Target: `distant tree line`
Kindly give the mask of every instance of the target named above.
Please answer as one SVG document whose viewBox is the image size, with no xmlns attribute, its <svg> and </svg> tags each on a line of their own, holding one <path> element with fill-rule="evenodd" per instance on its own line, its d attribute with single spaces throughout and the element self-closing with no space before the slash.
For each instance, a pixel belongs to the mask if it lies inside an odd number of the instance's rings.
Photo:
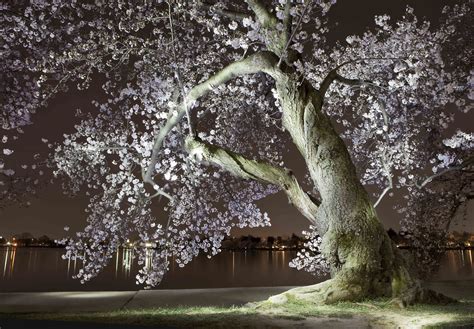
<svg viewBox="0 0 474 329">
<path fill-rule="evenodd" d="M 296 234 L 293 234 L 289 237 L 273 236 L 269 236 L 265 238 L 259 237 L 255 237 L 251 235 L 238 237 L 228 237 L 223 241 L 222 245 L 222 249 L 233 250 L 240 250 L 259 249 L 268 250 L 272 249 L 281 250 L 295 250 L 300 248 L 306 240 L 305 238 L 297 236 Z"/>
<path fill-rule="evenodd" d="M 10 245 L 20 247 L 61 247 L 62 245 L 57 244 L 54 239 L 52 239 L 46 235 L 42 235 L 38 237 L 34 237 L 31 233 L 27 232 L 22 232 L 24 233 L 14 235 L 9 239 L 0 235 L 0 245 L 6 246 Z"/>
<path fill-rule="evenodd" d="M 295 250 L 300 249 L 307 240 L 305 237 L 301 237 L 293 233 L 291 236 L 287 237 L 278 236 L 256 237 L 252 235 L 246 235 L 238 237 L 234 237 L 230 236 L 224 239 L 222 245 L 222 249 L 229 250 Z M 36 238 L 29 232 L 13 235 L 10 239 L 0 235 L 0 246 L 14 245 L 20 247 L 64 247 L 46 235 L 42 235 Z M 449 234 L 446 245 L 440 246 L 440 249 L 453 248 L 459 248 L 474 247 L 474 234 L 469 232 L 458 232 L 454 231 Z M 406 232 L 397 232 L 391 228 L 387 232 L 392 241 L 400 248 L 411 248 L 410 234 Z"/>
<path fill-rule="evenodd" d="M 293 233 L 290 237 L 273 236 L 269 236 L 265 238 L 248 235 L 237 237 L 227 237 L 222 244 L 222 249 L 229 250 L 249 250 L 254 249 L 259 250 L 294 250 L 301 249 L 307 240 L 305 237 L 301 237 Z M 447 249 L 454 249 L 474 247 L 474 234 L 467 232 L 451 232 L 444 244 L 438 246 L 437 250 L 442 253 Z M 394 244 L 399 248 L 412 249 L 413 245 L 410 232 L 403 231 L 397 232 L 391 228 L 387 232 Z M 434 253 L 435 249 L 430 251 Z"/>
</svg>

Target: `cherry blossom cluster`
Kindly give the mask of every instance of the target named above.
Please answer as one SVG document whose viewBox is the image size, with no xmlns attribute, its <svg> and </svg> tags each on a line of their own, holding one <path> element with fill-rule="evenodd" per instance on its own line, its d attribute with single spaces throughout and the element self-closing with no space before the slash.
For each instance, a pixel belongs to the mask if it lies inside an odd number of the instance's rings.
<svg viewBox="0 0 474 329">
<path fill-rule="evenodd" d="M 329 265 L 322 254 L 320 250 L 322 239 L 319 234 L 316 228 L 310 225 L 309 231 L 303 231 L 302 233 L 306 241 L 304 242 L 303 249 L 299 250 L 296 257 L 290 261 L 289 266 L 298 270 L 303 270 L 313 275 L 320 277 L 327 275 L 329 273 L 330 269 Z"/>
</svg>

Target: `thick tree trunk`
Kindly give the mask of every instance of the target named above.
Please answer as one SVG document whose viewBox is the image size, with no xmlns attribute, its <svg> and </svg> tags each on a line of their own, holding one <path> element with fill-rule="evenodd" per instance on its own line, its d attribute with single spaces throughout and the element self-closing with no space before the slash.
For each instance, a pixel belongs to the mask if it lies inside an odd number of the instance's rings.
<svg viewBox="0 0 474 329">
<path fill-rule="evenodd" d="M 368 297 L 392 296 L 402 303 L 411 303 L 428 297 L 409 273 L 403 259 L 392 243 L 379 220 L 367 193 L 360 182 L 344 141 L 339 137 L 327 115 L 322 111 L 323 101 L 318 91 L 290 74 L 282 74 L 276 78 L 277 91 L 283 108 L 283 124 L 290 134 L 293 141 L 305 159 L 311 177 L 321 196 L 321 203 L 317 209 L 316 219 L 320 224 L 323 237 L 322 252 L 330 264 L 332 279 L 322 284 L 288 291 L 302 298 L 313 299 L 328 303 L 346 300 L 356 300 Z"/>
</svg>

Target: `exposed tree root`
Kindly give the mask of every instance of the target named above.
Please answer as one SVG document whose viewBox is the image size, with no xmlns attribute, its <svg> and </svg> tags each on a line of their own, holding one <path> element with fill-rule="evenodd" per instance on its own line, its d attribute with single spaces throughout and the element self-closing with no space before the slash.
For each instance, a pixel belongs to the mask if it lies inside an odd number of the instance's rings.
<svg viewBox="0 0 474 329">
<path fill-rule="evenodd" d="M 283 293 L 271 297 L 267 300 L 274 304 L 282 305 L 286 304 L 289 300 L 299 300 L 318 305 L 331 304 L 346 301 L 352 301 L 354 302 L 370 298 L 387 297 L 382 295 L 381 296 L 369 294 L 361 287 L 357 285 L 352 286 L 342 285 L 333 279 L 321 283 L 309 286 L 299 287 L 291 289 Z M 417 283 L 399 294 L 398 296 L 392 298 L 391 304 L 403 308 L 416 303 L 431 304 L 445 304 L 457 301 L 451 298 L 431 290 L 422 287 L 421 284 Z"/>
<path fill-rule="evenodd" d="M 428 304 L 445 304 L 457 302 L 455 299 L 449 297 L 442 294 L 426 288 L 422 287 L 420 281 L 408 288 L 401 292 L 399 296 L 393 298 L 391 303 L 400 307 L 400 308 L 404 308 L 409 305 L 412 305 L 417 303 Z"/>
<path fill-rule="evenodd" d="M 296 299 L 316 304 L 330 304 L 342 301 L 354 301 L 361 300 L 363 297 L 362 289 L 356 286 L 349 288 L 344 288 L 334 283 L 334 279 L 317 284 L 308 286 L 293 288 L 281 294 L 270 297 L 268 301 L 277 304 L 284 304 L 290 299 Z"/>
<path fill-rule="evenodd" d="M 332 264 L 333 278 L 324 282 L 309 286 L 295 288 L 281 294 L 269 298 L 269 302 L 276 304 L 284 304 L 290 301 L 298 300 L 318 305 L 329 304 L 340 302 L 358 302 L 369 299 L 382 298 L 391 298 L 390 303 L 401 308 L 418 303 L 425 304 L 444 304 L 456 301 L 455 300 L 423 287 L 416 274 L 409 271 L 412 267 L 408 263 L 403 254 L 395 247 L 386 234 L 383 228 L 371 209 L 365 213 L 368 223 L 364 234 L 345 234 L 335 230 L 329 229 L 324 236 L 322 250 L 327 260 Z"/>
</svg>

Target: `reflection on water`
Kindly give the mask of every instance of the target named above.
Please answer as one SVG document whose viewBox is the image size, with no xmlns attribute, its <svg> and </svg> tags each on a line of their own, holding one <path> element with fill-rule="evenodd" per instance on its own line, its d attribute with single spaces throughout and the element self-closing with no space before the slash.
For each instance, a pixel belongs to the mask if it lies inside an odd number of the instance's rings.
<svg viewBox="0 0 474 329">
<path fill-rule="evenodd" d="M 0 278 L 0 291 L 56 291 L 79 290 L 135 290 L 139 288 L 135 283 L 136 272 L 139 268 L 132 249 L 124 249 L 117 252 L 108 267 L 95 279 L 85 285 L 81 285 L 78 281 L 71 277 L 78 272 L 82 265 L 81 260 L 61 259 L 64 249 L 34 248 L 20 248 L 8 247 L 0 249 L 0 263 L 2 267 L 2 272 Z M 161 289 L 235 287 L 258 286 L 304 285 L 324 281 L 325 277 L 316 278 L 304 272 L 289 268 L 288 263 L 295 255 L 296 251 L 260 251 L 238 252 L 225 251 L 211 259 L 204 256 L 198 258 L 183 268 L 179 268 L 172 260 L 169 272 L 159 287 Z M 433 279 L 438 280 L 474 280 L 474 252 L 470 250 L 453 250 L 447 252 L 443 259 L 439 270 Z M 151 251 L 145 259 L 145 266 L 149 266 L 151 261 Z"/>
<path fill-rule="evenodd" d="M 5 255 L 0 256 L 4 259 L 3 264 L 4 262 L 3 271 L 3 278 L 10 278 L 13 276 L 13 272 L 15 267 L 16 253 L 16 248 L 13 248 L 7 247 Z M 30 258 L 28 258 L 28 270 L 30 267 Z"/>
<path fill-rule="evenodd" d="M 470 249 L 466 250 L 451 250 L 447 252 L 444 256 L 440 267 L 437 274 L 434 277 L 435 280 L 471 279 L 474 279 L 474 251 Z"/>
</svg>

